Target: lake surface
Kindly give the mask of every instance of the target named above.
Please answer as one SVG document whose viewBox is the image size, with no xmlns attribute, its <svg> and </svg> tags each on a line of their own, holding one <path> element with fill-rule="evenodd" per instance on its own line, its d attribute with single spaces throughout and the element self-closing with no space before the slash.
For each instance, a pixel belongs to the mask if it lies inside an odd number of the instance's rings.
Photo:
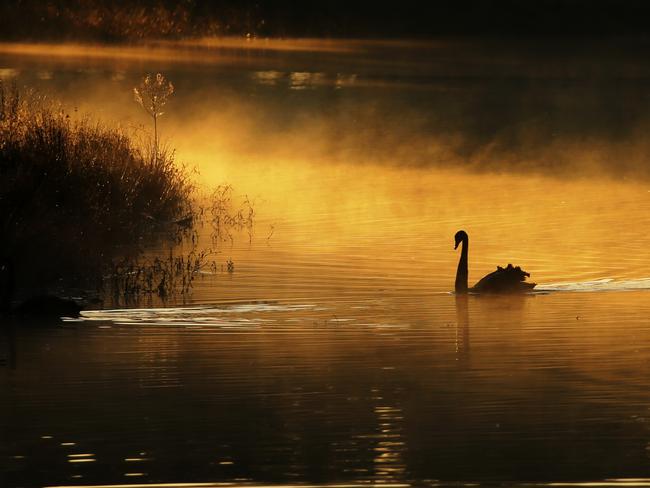
<svg viewBox="0 0 650 488">
<path fill-rule="evenodd" d="M 190 295 L 83 313 L 81 320 L 10 328 L 0 339 L 0 486 L 368 486 L 529 485 L 542 486 L 649 486 L 650 480 L 650 182 L 645 175 L 648 88 L 642 59 L 609 55 L 595 68 L 588 55 L 542 53 L 528 59 L 523 48 L 486 61 L 485 47 L 408 43 L 321 42 L 277 43 L 263 48 L 202 42 L 142 49 L 0 46 L 0 77 L 29 85 L 109 123 L 117 121 L 143 136 L 150 128 L 130 92 L 144 72 L 163 70 L 177 88 L 159 125 L 180 160 L 197 167 L 199 185 L 232 184 L 239 199 L 247 195 L 256 208 L 253 236 L 241 232 L 219 247 L 216 269 L 200 274 Z M 470 283 L 510 261 L 528 270 L 539 291 L 520 297 L 455 296 L 452 291 L 458 256 L 452 237 L 461 227 L 470 234 Z M 199 245 L 209 245 L 204 231 Z"/>
</svg>

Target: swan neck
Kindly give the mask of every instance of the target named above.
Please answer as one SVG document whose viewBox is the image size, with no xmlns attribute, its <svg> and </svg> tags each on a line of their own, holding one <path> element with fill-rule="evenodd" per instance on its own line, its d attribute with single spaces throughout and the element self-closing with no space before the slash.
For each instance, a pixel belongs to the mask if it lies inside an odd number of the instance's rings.
<svg viewBox="0 0 650 488">
<path fill-rule="evenodd" d="M 464 238 L 462 241 L 461 254 L 460 259 L 458 265 L 455 284 L 455 289 L 456 293 L 466 293 L 468 289 L 468 238 Z"/>
</svg>

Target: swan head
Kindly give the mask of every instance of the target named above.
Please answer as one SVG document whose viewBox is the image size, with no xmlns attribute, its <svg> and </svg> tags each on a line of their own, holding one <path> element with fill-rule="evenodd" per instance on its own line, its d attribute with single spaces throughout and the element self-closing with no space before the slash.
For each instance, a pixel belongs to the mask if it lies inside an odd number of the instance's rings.
<svg viewBox="0 0 650 488">
<path fill-rule="evenodd" d="M 468 240 L 468 236 L 466 232 L 462 230 L 459 230 L 455 235 L 455 244 L 454 249 L 457 249 L 458 245 L 462 242 Z"/>
</svg>

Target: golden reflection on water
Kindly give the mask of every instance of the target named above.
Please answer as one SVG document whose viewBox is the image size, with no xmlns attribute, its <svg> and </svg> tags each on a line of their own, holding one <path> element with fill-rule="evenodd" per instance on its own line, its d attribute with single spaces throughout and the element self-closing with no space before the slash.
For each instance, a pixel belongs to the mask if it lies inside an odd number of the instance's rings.
<svg viewBox="0 0 650 488">
<path fill-rule="evenodd" d="M 144 59 L 199 63 L 224 61 L 225 58 L 213 55 L 218 50 L 226 49 L 240 51 L 258 50 L 265 51 L 309 52 L 314 53 L 322 52 L 339 54 L 364 52 L 364 45 L 372 45 L 372 43 L 362 41 L 307 39 L 284 40 L 278 39 L 245 39 L 237 37 L 227 37 L 223 38 L 208 38 L 197 40 L 147 42 L 137 46 L 110 46 L 98 44 L 93 45 L 74 43 L 61 44 L 41 43 L 0 43 L 0 53 L 27 56 L 54 56 L 66 58 L 94 58 L 117 59 L 123 58 L 140 60 Z M 189 48 L 203 48 L 198 52 Z M 400 44 L 393 43 L 397 48 Z"/>
<path fill-rule="evenodd" d="M 346 274 L 346 267 L 360 275 L 383 276 L 407 282 L 417 281 L 420 287 L 433 291 L 451 290 L 459 254 L 453 250 L 453 234 L 462 227 L 470 236 L 470 282 L 475 282 L 498 265 L 516 264 L 531 272 L 531 281 L 543 284 L 604 279 L 637 280 L 650 277 L 650 251 L 645 232 L 650 222 L 650 186 L 644 183 L 596 179 L 562 180 L 550 177 L 463 173 L 457 171 L 372 165 L 336 164 L 290 161 L 279 161 L 229 165 L 222 159 L 203 159 L 195 152 L 191 156 L 198 160 L 204 181 L 214 183 L 224 177 L 242 192 L 259 198 L 256 233 L 259 243 L 270 233 L 269 253 L 286 254 L 286 265 L 322 259 L 333 268 L 322 272 Z M 233 252 L 236 261 L 246 262 L 250 254 Z"/>
<path fill-rule="evenodd" d="M 377 417 L 379 432 L 377 436 L 377 443 L 374 449 L 375 455 L 373 460 L 374 466 L 374 471 L 377 478 L 383 482 L 398 481 L 404 479 L 406 468 L 402 455 L 406 445 L 403 438 L 403 413 L 400 407 L 383 405 L 376 406 L 374 410 Z"/>
<path fill-rule="evenodd" d="M 42 57 L 53 57 L 68 60 L 80 59 L 85 61 L 92 60 L 138 60 L 147 59 L 152 61 L 167 62 L 171 61 L 182 62 L 222 62 L 228 60 L 226 56 L 219 54 L 213 54 L 206 57 L 204 53 L 197 56 L 192 56 L 187 53 L 180 57 L 178 49 L 162 47 L 156 48 L 149 46 L 128 47 L 75 44 L 49 44 L 27 43 L 0 43 L 0 53 L 11 55 Z M 190 59 L 185 56 L 189 55 Z"/>
<path fill-rule="evenodd" d="M 17 338 L 17 369 L 6 377 L 16 384 L 10 394 L 17 404 L 10 411 L 13 454 L 27 453 L 25 463 L 60 458 L 60 439 L 74 440 L 77 452 L 63 451 L 68 459 L 92 459 L 81 473 L 90 487 L 107 467 L 124 474 L 139 473 L 149 481 L 178 479 L 166 458 L 180 456 L 192 466 L 210 466 L 205 478 L 232 481 L 226 469 L 255 469 L 261 459 L 275 459 L 270 471 L 303 480 L 314 466 L 328 466 L 332 477 L 382 484 L 417 479 L 481 480 L 490 474 L 506 479 L 512 464 L 545 471 L 553 463 L 552 479 L 576 469 L 581 479 L 590 479 L 589 473 L 603 473 L 587 453 L 625 467 L 630 456 L 646 459 L 648 396 L 647 365 L 650 358 L 647 291 L 619 293 L 553 293 L 509 298 L 457 297 L 447 294 L 409 296 L 387 292 L 381 297 L 320 298 L 317 305 L 304 301 L 89 313 L 76 327 L 21 332 Z M 598 440 L 614 427 L 621 434 L 615 447 Z M 184 453 L 180 439 L 193 439 L 198 443 Z M 467 457 L 474 450 L 486 451 L 480 458 Z M 105 322 L 113 323 L 111 329 L 99 328 Z M 59 451 L 46 450 L 52 441 Z"/>
</svg>

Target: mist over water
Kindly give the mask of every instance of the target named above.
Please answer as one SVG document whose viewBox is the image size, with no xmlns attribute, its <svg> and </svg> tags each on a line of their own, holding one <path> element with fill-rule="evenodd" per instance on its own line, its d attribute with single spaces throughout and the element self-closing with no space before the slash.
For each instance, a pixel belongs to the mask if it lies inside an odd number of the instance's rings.
<svg viewBox="0 0 650 488">
<path fill-rule="evenodd" d="M 17 77 L 20 83 L 40 86 L 71 105 L 105 118 L 138 125 L 146 120 L 131 107 L 129 90 L 145 71 L 165 71 L 178 86 L 165 126 L 175 145 L 217 140 L 220 152 L 230 151 L 229 157 L 294 158 L 324 159 L 344 162 L 445 167 L 469 167 L 482 170 L 582 174 L 604 173 L 616 177 L 647 177 L 647 152 L 648 115 L 646 49 L 644 43 L 619 41 L 599 42 L 491 42 L 321 41 L 220 40 L 157 44 L 147 48 L 5 45 L 0 49 L 4 78 Z"/>
<path fill-rule="evenodd" d="M 196 168 L 200 187 L 226 182 L 255 203 L 256 223 L 252 237 L 242 233 L 219 249 L 217 270 L 202 272 L 189 295 L 84 313 L 80 321 L 17 330 L 0 341 L 0 420 L 7 486 L 109 485 L 196 482 L 243 484 L 492 484 L 644 481 L 650 467 L 648 452 L 649 365 L 650 191 L 646 129 L 648 125 L 646 66 L 642 50 L 625 44 L 553 46 L 447 42 L 317 41 L 244 42 L 207 40 L 138 48 L 0 45 L 0 78 L 33 87 L 62 102 L 75 117 L 86 113 L 146 137 L 150 124 L 131 96 L 144 72 L 163 71 L 177 88 L 159 121 L 162 137 L 184 162 Z M 469 285 L 499 265 L 521 265 L 538 285 L 536 293 L 508 298 L 452 295 L 458 255 L 452 237 L 460 228 L 469 232 Z M 209 236 L 199 232 L 199 245 L 209 246 Z M 231 274 L 224 268 L 227 258 L 235 264 Z"/>
</svg>

